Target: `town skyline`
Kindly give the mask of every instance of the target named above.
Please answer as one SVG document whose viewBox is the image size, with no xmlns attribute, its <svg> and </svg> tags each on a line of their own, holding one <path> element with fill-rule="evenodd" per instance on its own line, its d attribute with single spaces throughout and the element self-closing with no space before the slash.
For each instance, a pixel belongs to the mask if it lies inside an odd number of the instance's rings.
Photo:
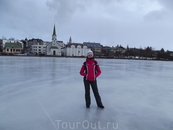
<svg viewBox="0 0 173 130">
<path fill-rule="evenodd" d="M 129 44 L 125 46 L 124 46 L 120 44 L 115 45 L 113 46 L 105 45 L 101 43 L 100 44 L 104 46 L 102 47 L 106 46 L 104 47 L 108 46 L 106 47 L 112 47 L 121 46 L 125 48 L 127 48 L 127 46 L 130 48 L 145 49 L 148 47 L 151 47 L 153 51 L 154 50 L 158 51 L 164 49 L 166 51 L 173 51 L 173 50 L 169 50 L 169 49 L 166 50 L 164 46 L 159 49 L 155 49 L 155 47 L 149 45 L 142 47 L 138 47 L 140 48 L 133 46 L 132 46 Z M 43 41 L 44 42 L 51 42 L 51 40 L 46 40 L 36 37 L 38 38 L 34 37 L 29 39 L 26 37 L 22 39 L 19 39 L 12 37 L 9 38 L 3 37 L 1 38 L 0 39 L 0 40 L 4 40 L 2 39 L 7 40 L 14 40 L 19 41 L 27 39 L 28 40 L 35 39 L 39 39 Z M 70 36 L 67 42 L 62 41 L 64 40 L 58 39 L 57 40 L 57 41 L 61 41 L 65 44 L 68 44 L 70 38 L 73 39 L 73 38 Z M 84 42 L 93 43 L 100 43 L 96 41 L 84 41 L 82 42 L 81 43 L 82 45 Z M 81 42 L 73 42 L 73 40 L 72 41 L 72 43 L 79 43 Z"/>
<path fill-rule="evenodd" d="M 112 58 L 127 59 L 156 60 L 173 60 L 173 51 L 169 51 L 169 50 L 165 51 L 163 47 L 161 50 L 153 50 L 152 47 L 147 46 L 149 47 L 143 49 L 141 48 L 129 48 L 128 44 L 126 48 L 120 45 L 118 45 L 115 47 L 105 46 L 99 43 L 92 42 L 74 43 L 73 44 L 71 36 L 68 43 L 66 44 L 62 42 L 64 41 L 57 41 L 56 37 L 56 33 L 55 26 L 54 27 L 52 37 L 52 42 L 44 41 L 41 39 L 29 39 L 21 40 L 16 40 L 16 42 L 14 38 L 10 39 L 13 41 L 8 40 L 4 40 L 6 41 L 0 39 L 0 44 L 1 46 L 0 51 L 0 55 L 22 55 L 49 56 L 61 56 L 80 57 L 84 57 L 86 54 L 88 50 L 92 50 L 94 53 L 95 57 L 100 58 Z"/>
</svg>

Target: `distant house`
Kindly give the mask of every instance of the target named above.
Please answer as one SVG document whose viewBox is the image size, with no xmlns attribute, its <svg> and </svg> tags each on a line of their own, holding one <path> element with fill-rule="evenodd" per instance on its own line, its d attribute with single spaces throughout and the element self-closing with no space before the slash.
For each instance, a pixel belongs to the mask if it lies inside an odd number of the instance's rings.
<svg viewBox="0 0 173 130">
<path fill-rule="evenodd" d="M 86 56 L 87 52 L 91 49 L 89 48 L 85 45 L 81 43 L 72 43 L 72 41 L 71 36 L 69 40 L 69 41 L 66 46 L 65 51 L 65 55 L 68 56 Z"/>
<path fill-rule="evenodd" d="M 109 57 L 110 57 L 119 56 L 117 57 L 123 56 L 123 54 L 126 50 L 124 47 L 120 46 L 117 45 L 116 47 L 104 46 L 102 49 L 102 55 Z"/>
<path fill-rule="evenodd" d="M 21 43 L 23 49 L 23 44 L 21 40 L 16 40 L 13 38 L 9 38 L 11 39 L 2 39 L 1 43 L 2 41 L 2 47 L 4 48 L 6 43 Z"/>
<path fill-rule="evenodd" d="M 45 47 L 46 49 L 46 44 L 41 45 L 37 44 L 39 45 L 32 45 L 31 49 L 32 47 L 32 51 L 30 51 L 34 54 L 46 54 L 46 50 Z"/>
<path fill-rule="evenodd" d="M 23 47 L 22 49 L 22 44 L 20 43 L 5 43 L 5 45 L 3 49 L 3 52 L 6 53 L 13 53 L 14 54 L 15 53 L 20 54 L 18 53 L 22 53 Z"/>
<path fill-rule="evenodd" d="M 121 46 L 116 45 L 118 46 L 114 47 L 112 47 L 111 50 L 112 51 L 116 53 L 116 52 L 123 53 L 127 50 L 123 47 Z"/>
<path fill-rule="evenodd" d="M 170 56 L 173 57 L 173 52 L 170 52 Z"/>
<path fill-rule="evenodd" d="M 94 53 L 95 56 L 100 55 L 102 50 L 102 45 L 100 43 L 90 42 L 83 42 L 83 44 L 89 47 L 90 49 L 91 47 L 91 49 Z"/>
<path fill-rule="evenodd" d="M 32 38 L 33 39 L 29 39 L 27 43 L 27 52 L 29 53 L 33 53 L 33 47 L 38 46 L 36 45 L 40 46 L 43 45 L 43 40 L 42 39 L 38 39 Z"/>
</svg>

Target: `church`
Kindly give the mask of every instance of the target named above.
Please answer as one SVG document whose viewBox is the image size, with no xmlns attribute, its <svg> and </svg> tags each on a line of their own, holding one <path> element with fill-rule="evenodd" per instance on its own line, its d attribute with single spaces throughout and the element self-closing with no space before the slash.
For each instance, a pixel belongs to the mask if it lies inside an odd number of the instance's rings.
<svg viewBox="0 0 173 130">
<path fill-rule="evenodd" d="M 46 54 L 47 52 L 46 56 L 47 55 L 62 56 L 63 54 L 62 55 L 62 50 L 65 46 L 65 44 L 61 41 L 57 41 L 57 37 L 55 28 L 55 24 L 54 27 L 52 37 L 52 42 L 49 43 L 46 47 Z"/>
<path fill-rule="evenodd" d="M 66 46 L 63 42 L 64 41 L 58 41 L 57 38 L 56 32 L 55 25 L 54 25 L 52 37 L 52 42 L 48 43 L 46 46 L 46 55 L 55 56 L 83 56 L 81 57 L 86 56 L 86 54 L 90 48 L 88 48 L 88 46 L 81 43 L 76 43 L 72 42 L 71 36 L 68 43 L 67 44 Z"/>
</svg>

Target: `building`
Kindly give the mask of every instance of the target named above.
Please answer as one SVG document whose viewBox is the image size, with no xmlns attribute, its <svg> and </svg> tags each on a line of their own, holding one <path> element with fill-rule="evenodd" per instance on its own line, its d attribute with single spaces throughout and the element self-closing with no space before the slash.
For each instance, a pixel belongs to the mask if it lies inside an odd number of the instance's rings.
<svg viewBox="0 0 173 130">
<path fill-rule="evenodd" d="M 46 54 L 46 43 L 45 45 L 41 45 L 37 44 L 39 45 L 33 45 L 31 46 L 32 50 L 31 51 L 32 53 L 37 55 L 38 54 Z"/>
<path fill-rule="evenodd" d="M 18 54 L 22 53 L 23 50 L 22 45 L 21 43 L 5 43 L 3 50 L 4 53 L 9 53 Z"/>
<path fill-rule="evenodd" d="M 9 38 L 11 39 L 2 39 L 1 44 L 2 44 L 2 48 L 4 48 L 6 43 L 21 43 L 23 49 L 23 44 L 20 40 L 16 40 L 13 38 Z"/>
<path fill-rule="evenodd" d="M 31 46 L 31 56 L 33 54 L 37 55 L 42 54 L 46 55 L 47 51 L 46 53 L 46 46 L 52 42 L 44 41 L 43 42 L 41 45 L 39 43 L 32 45 Z"/>
<path fill-rule="evenodd" d="M 172 58 L 173 56 L 173 52 L 170 52 L 169 56 L 170 55 Z"/>
<path fill-rule="evenodd" d="M 72 41 L 71 37 L 70 37 L 69 41 L 66 46 L 65 51 L 65 55 L 68 56 L 83 56 L 81 57 L 86 56 L 87 52 L 91 49 L 89 48 L 85 45 L 81 43 L 72 43 Z"/>
<path fill-rule="evenodd" d="M 47 55 L 62 56 L 63 53 L 62 52 L 65 46 L 66 45 L 62 42 L 64 41 L 57 41 L 57 37 L 55 28 L 55 24 L 54 27 L 52 37 L 52 42 L 50 43 L 46 46 L 46 51 Z"/>
<path fill-rule="evenodd" d="M 43 41 L 40 45 L 39 41 L 37 44 L 35 42 L 34 44 L 30 46 L 30 52 L 29 50 L 27 54 L 30 55 L 38 55 L 42 54 L 46 55 L 46 46 L 51 43 L 47 41 Z"/>
<path fill-rule="evenodd" d="M 125 53 L 126 49 L 120 45 L 120 46 L 117 45 L 116 47 L 112 47 L 111 50 L 112 52 L 117 53 L 122 53 L 120 54 Z"/>
<path fill-rule="evenodd" d="M 90 49 L 91 47 L 91 49 L 94 53 L 95 56 L 97 56 L 101 55 L 102 47 L 103 46 L 99 43 L 91 42 L 83 42 L 83 44 L 89 47 Z"/>
<path fill-rule="evenodd" d="M 38 39 L 32 38 L 33 39 L 29 39 L 27 45 L 28 43 L 27 48 L 27 52 L 29 53 L 33 53 L 33 47 L 32 49 L 33 45 L 37 46 L 35 45 L 43 45 L 43 40 L 42 39 Z"/>
</svg>

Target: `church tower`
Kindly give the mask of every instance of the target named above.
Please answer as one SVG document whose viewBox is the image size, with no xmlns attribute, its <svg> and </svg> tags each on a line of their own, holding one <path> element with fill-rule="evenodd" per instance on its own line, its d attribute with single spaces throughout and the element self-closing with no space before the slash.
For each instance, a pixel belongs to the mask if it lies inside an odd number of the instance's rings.
<svg viewBox="0 0 173 130">
<path fill-rule="evenodd" d="M 55 24 L 54 27 L 52 37 L 52 46 L 56 46 L 57 36 L 56 35 Z"/>
<path fill-rule="evenodd" d="M 73 43 L 72 42 L 72 39 L 70 35 L 69 44 Z"/>
<path fill-rule="evenodd" d="M 61 50 L 62 52 L 61 48 L 63 47 L 60 45 L 64 43 L 62 43 L 58 41 L 57 42 L 57 37 L 56 33 L 55 24 L 54 25 L 52 37 L 52 42 L 49 43 L 46 47 L 47 55 L 61 56 Z"/>
</svg>

